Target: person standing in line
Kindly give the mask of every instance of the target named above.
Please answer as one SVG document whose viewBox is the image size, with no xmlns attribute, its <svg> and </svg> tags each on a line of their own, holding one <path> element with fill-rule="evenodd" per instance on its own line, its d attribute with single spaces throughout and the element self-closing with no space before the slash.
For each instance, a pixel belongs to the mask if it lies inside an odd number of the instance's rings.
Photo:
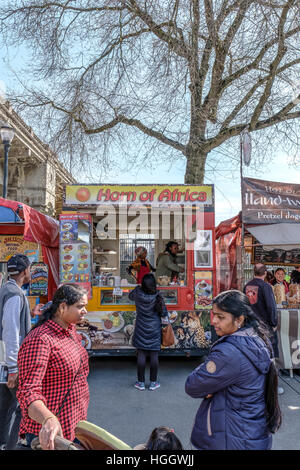
<svg viewBox="0 0 300 470">
<path fill-rule="evenodd" d="M 56 436 L 61 436 L 71 441 L 75 440 L 75 427 L 78 422 L 87 419 L 87 412 L 89 401 L 89 390 L 87 379 L 89 370 L 88 359 L 88 353 L 82 345 L 80 336 L 76 333 L 76 324 L 82 321 L 86 312 L 86 306 L 88 301 L 86 291 L 76 284 L 66 284 L 59 287 L 54 295 L 52 303 L 43 311 L 38 323 L 34 326 L 25 339 L 20 349 L 18 357 L 19 375 L 19 383 L 17 395 L 22 411 L 22 418 L 20 428 L 20 436 L 25 438 L 29 447 L 33 439 L 38 436 L 43 450 L 54 450 L 54 440 Z"/>
<path fill-rule="evenodd" d="M 148 354 L 150 357 L 150 383 L 149 390 L 154 390 L 160 387 L 157 377 L 158 373 L 158 354 L 161 348 L 161 317 L 168 317 L 168 313 L 163 299 L 156 288 L 156 282 L 153 274 L 149 273 L 144 276 L 142 281 L 142 285 L 135 288 L 129 295 L 130 300 L 135 301 L 136 307 L 136 321 L 132 344 L 137 350 L 137 373 L 138 379 L 134 386 L 139 390 L 145 390 L 145 373 L 146 361 Z"/>
<path fill-rule="evenodd" d="M 267 328 L 257 317 L 251 308 L 249 300 L 246 295 L 236 290 L 222 292 L 213 300 L 212 323 L 219 338 L 212 346 L 205 362 L 193 371 L 186 380 L 185 391 L 190 397 L 203 399 L 196 416 L 190 441 L 197 450 L 270 450 L 272 446 L 272 436 L 280 427 L 282 418 L 277 396 L 278 377 L 272 357 L 273 352 Z"/>
<path fill-rule="evenodd" d="M 250 302 L 252 308 L 257 317 L 265 323 L 270 330 L 271 334 L 271 341 L 274 353 L 274 358 L 278 358 L 279 356 L 277 327 L 278 321 L 277 312 L 277 308 L 273 290 L 271 285 L 265 281 L 267 270 L 265 264 L 259 263 L 254 266 L 254 278 L 245 284 L 243 291 L 247 296 Z M 278 387 L 278 393 L 280 394 L 284 393 L 284 389 L 282 387 Z"/>
<path fill-rule="evenodd" d="M 8 380 L 7 384 L 0 384 L 0 448 L 8 450 L 14 450 L 18 441 L 18 435 L 21 416 L 20 408 L 17 401 L 16 392 L 18 377 L 17 355 L 21 344 L 31 327 L 31 317 L 38 313 L 39 305 L 35 307 L 31 314 L 27 298 L 21 287 L 30 281 L 30 261 L 24 254 L 16 254 L 10 258 L 7 264 L 9 279 L 0 289 L 0 347 L 4 356 L 0 360 L 5 363 L 8 369 Z"/>
</svg>

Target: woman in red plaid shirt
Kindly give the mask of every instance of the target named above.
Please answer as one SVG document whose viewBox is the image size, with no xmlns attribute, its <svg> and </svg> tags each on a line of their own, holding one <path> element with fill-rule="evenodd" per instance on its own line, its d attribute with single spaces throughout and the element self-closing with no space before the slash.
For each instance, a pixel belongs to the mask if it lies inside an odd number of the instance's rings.
<svg viewBox="0 0 300 470">
<path fill-rule="evenodd" d="M 28 445 L 35 436 L 39 436 L 41 445 L 44 450 L 54 450 L 54 438 L 58 435 L 72 441 L 75 439 L 75 426 L 81 420 L 86 420 L 89 400 L 89 392 L 87 378 L 89 370 L 88 361 L 88 354 L 81 344 L 80 338 L 76 331 L 76 324 L 81 321 L 86 313 L 86 306 L 88 301 L 86 291 L 75 284 L 65 284 L 58 288 L 54 295 L 52 304 L 44 312 L 38 323 L 30 332 L 23 342 L 18 355 L 19 381 L 17 396 L 22 412 L 22 419 L 20 427 L 20 436 L 25 435 Z"/>
</svg>

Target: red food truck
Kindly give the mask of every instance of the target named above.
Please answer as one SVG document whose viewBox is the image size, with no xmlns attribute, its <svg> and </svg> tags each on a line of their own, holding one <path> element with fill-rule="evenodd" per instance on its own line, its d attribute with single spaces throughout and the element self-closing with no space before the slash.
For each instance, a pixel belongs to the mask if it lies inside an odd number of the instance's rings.
<svg viewBox="0 0 300 470">
<path fill-rule="evenodd" d="M 88 313 L 83 324 L 78 327 L 83 343 L 92 355 L 126 355 L 135 353 L 132 343 L 135 321 L 135 305 L 127 296 L 137 283 L 134 271 L 128 273 L 128 268 L 136 258 L 136 249 L 141 246 L 147 250 L 147 259 L 155 269 L 159 255 L 164 253 L 168 241 L 176 241 L 179 245 L 179 252 L 175 260 L 181 271 L 160 276 L 155 273 L 158 287 L 165 301 L 175 336 L 175 345 L 162 349 L 161 354 L 177 355 L 202 355 L 206 353 L 211 341 L 210 315 L 215 287 L 215 234 L 214 189 L 212 185 L 66 185 L 63 208 L 60 218 L 60 283 L 75 282 L 82 284 L 89 293 Z"/>
</svg>

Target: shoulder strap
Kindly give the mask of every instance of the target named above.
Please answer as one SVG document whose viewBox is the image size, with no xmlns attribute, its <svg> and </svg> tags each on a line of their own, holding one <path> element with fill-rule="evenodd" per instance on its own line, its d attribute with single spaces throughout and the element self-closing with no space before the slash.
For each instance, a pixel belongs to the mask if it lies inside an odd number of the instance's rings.
<svg viewBox="0 0 300 470">
<path fill-rule="evenodd" d="M 81 368 L 82 362 L 82 358 L 80 355 L 80 362 L 79 367 L 73 379 L 72 383 L 63 400 L 56 414 L 56 415 L 58 418 L 60 414 L 69 395 L 72 389 L 78 375 Z M 72 336 L 70 336 L 73 341 L 77 344 L 75 340 Z M 53 330 L 53 329 L 49 324 L 51 330 Z"/>
<path fill-rule="evenodd" d="M 76 379 L 79 373 L 81 366 L 82 362 L 82 358 L 80 356 L 80 364 L 78 369 L 73 379 L 73 381 L 63 400 L 57 413 L 56 414 L 56 415 L 58 418 L 60 414 L 69 395 L 72 389 Z"/>
</svg>

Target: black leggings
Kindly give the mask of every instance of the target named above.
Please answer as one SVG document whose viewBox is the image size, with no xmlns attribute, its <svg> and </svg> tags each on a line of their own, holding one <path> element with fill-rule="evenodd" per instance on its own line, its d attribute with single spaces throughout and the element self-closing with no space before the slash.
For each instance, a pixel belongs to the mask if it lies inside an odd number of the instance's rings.
<svg viewBox="0 0 300 470">
<path fill-rule="evenodd" d="M 150 381 L 152 382 L 156 382 L 157 380 L 158 368 L 158 351 L 153 351 L 137 349 L 137 365 L 138 381 L 141 382 L 145 382 L 145 375 L 146 359 L 149 354 L 150 357 Z"/>
</svg>

